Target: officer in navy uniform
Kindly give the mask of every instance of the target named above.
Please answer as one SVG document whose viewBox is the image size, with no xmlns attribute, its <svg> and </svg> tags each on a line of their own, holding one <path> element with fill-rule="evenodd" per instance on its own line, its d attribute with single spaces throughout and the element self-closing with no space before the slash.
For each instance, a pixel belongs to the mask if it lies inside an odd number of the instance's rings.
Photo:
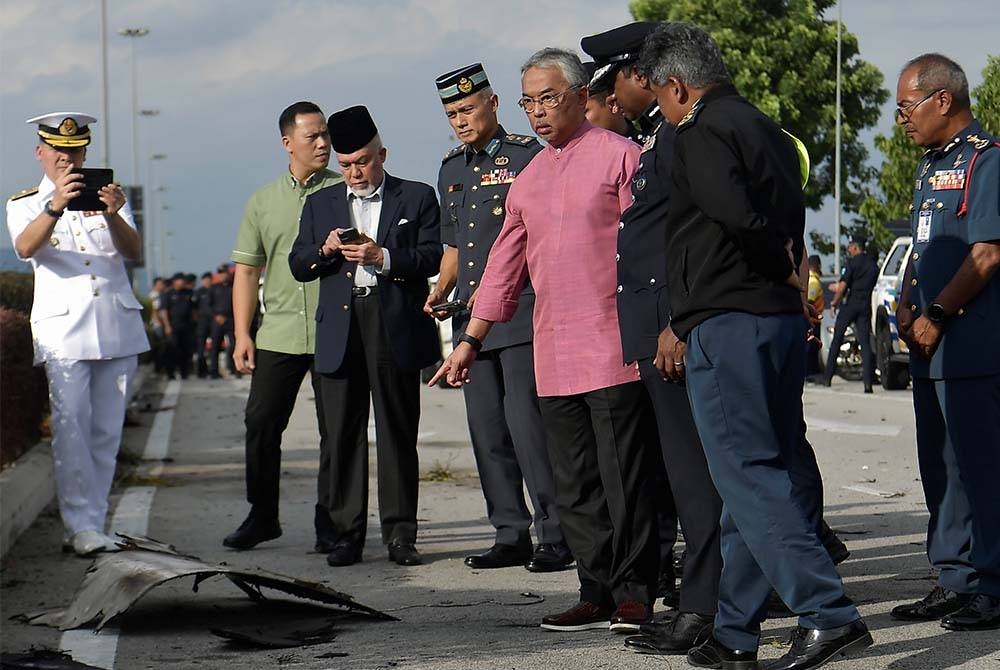
<svg viewBox="0 0 1000 670">
<path fill-rule="evenodd" d="M 636 128 L 635 140 L 642 145 L 654 135 L 662 120 L 662 116 L 655 98 L 640 82 L 643 78 L 637 71 L 636 66 L 645 37 L 661 23 L 647 21 L 628 24 L 596 35 L 585 37 L 581 40 L 581 48 L 593 58 L 597 67 L 590 82 L 599 89 L 608 88 L 615 96 L 616 103 L 624 115 Z"/>
<path fill-rule="evenodd" d="M 628 25 L 582 39 L 582 47 L 595 58 L 597 65 L 612 64 L 601 76 L 612 81 L 612 90 L 627 117 L 658 121 L 645 143 L 632 184 L 633 205 L 623 214 L 618 237 L 618 272 L 617 305 L 625 361 L 638 361 L 641 377 L 652 401 L 668 483 L 665 491 L 657 491 L 657 498 L 669 498 L 658 506 L 675 508 L 684 530 L 687 554 L 680 591 L 679 614 L 662 627 L 648 626 L 643 635 L 628 638 L 626 645 L 642 653 L 686 653 L 711 627 L 718 601 L 718 587 L 722 564 L 719 540 L 722 503 L 712 481 L 684 386 L 665 382 L 653 365 L 659 335 L 669 324 L 671 312 L 666 277 L 666 214 L 670 201 L 670 179 L 674 145 L 675 128 L 664 120 L 645 76 L 634 67 L 645 38 L 659 23 L 643 22 Z"/>
<path fill-rule="evenodd" d="M 986 133 L 972 115 L 966 76 L 958 64 L 939 54 L 926 54 L 909 62 L 898 79 L 896 120 L 917 144 L 928 149 L 918 164 L 911 210 L 912 255 L 897 312 L 900 335 L 910 346 L 918 459 L 929 515 L 927 557 L 938 572 L 938 585 L 922 600 L 893 608 L 892 617 L 909 620 L 940 620 L 943 627 L 953 630 L 1000 629 L 1000 510 L 995 493 L 1000 476 L 1000 311 L 1000 192 L 1000 147 L 996 138 Z"/>
<path fill-rule="evenodd" d="M 201 275 L 202 285 L 194 290 L 194 297 L 198 315 L 195 332 L 197 364 L 197 374 L 200 379 L 208 376 L 208 360 L 206 354 L 206 340 L 210 337 L 212 318 L 210 299 L 210 291 L 212 284 L 213 276 L 212 272 L 206 272 Z"/>
<path fill-rule="evenodd" d="M 516 314 L 509 323 L 497 324 L 471 370 L 476 382 L 463 387 L 472 442 L 490 522 L 496 530 L 494 545 L 484 553 L 467 556 L 464 563 L 472 568 L 485 569 L 520 565 L 535 573 L 566 569 L 573 561 L 558 522 L 553 480 L 535 385 L 532 338 L 533 289 L 528 282 L 523 291 Z M 431 308 L 444 302 L 456 286 L 455 298 L 465 306 L 452 316 L 455 339 L 464 331 L 487 258 L 504 222 L 505 198 L 513 180 L 542 147 L 534 137 L 507 133 L 497 120 L 498 101 L 480 62 L 441 75 L 435 82 L 448 119 L 461 144 L 446 154 L 437 181 L 441 202 L 441 239 L 446 246 L 437 287 L 429 296 L 424 311 L 441 319 L 452 315 Z M 529 512 L 522 494 L 526 483 L 534 513 Z M 533 520 L 538 543 L 533 549 L 529 528 Z"/>
<path fill-rule="evenodd" d="M 861 349 L 863 368 L 864 393 L 873 393 L 873 366 L 874 358 L 871 345 L 871 300 L 878 273 L 877 261 L 866 252 L 867 239 L 856 235 L 850 241 L 848 248 L 849 257 L 839 281 L 829 285 L 834 294 L 830 307 L 837 307 L 839 303 L 844 302 L 837 313 L 836 323 L 829 351 L 823 384 L 829 387 L 837 366 L 837 358 L 847 326 L 854 323 L 856 337 Z"/>
</svg>

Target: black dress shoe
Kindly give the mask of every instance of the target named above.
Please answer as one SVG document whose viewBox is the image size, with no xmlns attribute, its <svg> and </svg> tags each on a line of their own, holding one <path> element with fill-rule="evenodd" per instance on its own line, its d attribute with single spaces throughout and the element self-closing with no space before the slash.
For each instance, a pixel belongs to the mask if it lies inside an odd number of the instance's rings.
<svg viewBox="0 0 1000 670">
<path fill-rule="evenodd" d="M 872 385 L 868 384 L 864 386 L 864 393 L 867 394 L 871 394 L 873 393 L 873 389 Z"/>
<path fill-rule="evenodd" d="M 916 602 L 897 606 L 889 612 L 893 618 L 912 621 L 931 621 L 956 612 L 963 608 L 972 598 L 972 594 L 960 594 L 946 589 L 938 585 L 924 598 Z"/>
<path fill-rule="evenodd" d="M 517 546 L 497 543 L 484 553 L 467 556 L 464 561 L 465 565 L 475 569 L 490 569 L 523 566 L 532 558 L 531 548 L 530 544 L 526 544 Z"/>
<path fill-rule="evenodd" d="M 640 635 L 632 636 L 625 640 L 625 646 L 638 653 L 651 654 L 684 654 L 705 641 L 712 632 L 714 617 L 693 613 L 681 612 L 667 625 L 648 624 L 640 627 Z"/>
<path fill-rule="evenodd" d="M 250 549 L 262 542 L 278 538 L 283 534 L 278 519 L 259 520 L 252 511 L 238 529 L 224 538 L 223 545 L 232 549 L 243 550 Z"/>
<path fill-rule="evenodd" d="M 360 542 L 350 538 L 346 538 L 337 541 L 328 554 L 326 560 L 328 564 L 333 567 L 342 567 L 352 565 L 361 561 L 363 547 Z"/>
<path fill-rule="evenodd" d="M 338 534 L 330 518 L 329 513 L 325 507 L 317 504 L 314 509 L 314 527 L 316 535 L 315 550 L 318 553 L 328 554 L 333 551 L 337 541 Z"/>
<path fill-rule="evenodd" d="M 790 650 L 779 659 L 764 664 L 764 670 L 806 670 L 819 667 L 838 656 L 845 656 L 849 653 L 859 651 L 873 644 L 872 637 L 863 621 L 859 619 L 851 623 L 837 628 L 825 630 L 808 629 L 800 626 L 793 631 Z"/>
<path fill-rule="evenodd" d="M 388 545 L 388 555 L 390 560 L 401 566 L 413 566 L 422 564 L 423 561 L 421 556 L 415 547 L 413 542 L 407 541 L 395 540 Z"/>
<path fill-rule="evenodd" d="M 983 594 L 977 594 L 963 607 L 954 613 L 943 618 L 941 626 L 949 630 L 962 631 L 968 631 L 1000 629 L 1000 597 Z"/>
<path fill-rule="evenodd" d="M 700 645 L 693 648 L 688 652 L 686 659 L 689 664 L 697 667 L 730 670 L 759 670 L 756 651 L 742 651 L 729 649 L 715 639 L 713 635 L 709 635 L 708 639 Z"/>
<path fill-rule="evenodd" d="M 568 547 L 564 544 L 547 544 L 538 545 L 531 557 L 523 566 L 530 572 L 543 573 L 559 571 L 567 569 L 574 563 L 574 559 Z"/>
</svg>

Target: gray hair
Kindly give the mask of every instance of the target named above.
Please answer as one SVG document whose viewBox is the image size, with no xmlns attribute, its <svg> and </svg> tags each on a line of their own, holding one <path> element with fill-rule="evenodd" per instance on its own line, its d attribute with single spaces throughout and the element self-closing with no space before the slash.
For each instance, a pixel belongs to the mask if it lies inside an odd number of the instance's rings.
<svg viewBox="0 0 1000 670">
<path fill-rule="evenodd" d="M 912 68 L 916 68 L 917 82 L 917 88 L 926 93 L 942 90 L 948 91 L 959 107 L 966 108 L 970 107 L 970 98 L 967 78 L 962 68 L 954 61 L 940 53 L 926 53 L 911 60 L 902 68 L 901 75 Z"/>
<path fill-rule="evenodd" d="M 702 89 L 721 84 L 729 84 L 732 80 L 723 60 L 719 47 L 707 32 L 693 24 L 682 22 L 665 22 L 646 38 L 637 67 L 638 71 L 645 75 L 653 85 L 662 86 L 672 77 L 692 88 Z"/>
<path fill-rule="evenodd" d="M 535 68 L 558 69 L 570 87 L 574 88 L 587 86 L 589 79 L 586 70 L 577 54 L 573 51 L 550 47 L 546 47 L 536 52 L 522 65 L 521 70 L 522 76 L 528 69 Z"/>
<path fill-rule="evenodd" d="M 482 98 L 483 102 L 488 102 L 496 94 L 492 86 L 486 86 L 478 91 Z"/>
</svg>

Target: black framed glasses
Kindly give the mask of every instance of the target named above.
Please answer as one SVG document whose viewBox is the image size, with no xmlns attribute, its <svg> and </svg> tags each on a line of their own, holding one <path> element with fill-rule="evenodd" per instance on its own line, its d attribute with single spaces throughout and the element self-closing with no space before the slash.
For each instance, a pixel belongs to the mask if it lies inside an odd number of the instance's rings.
<svg viewBox="0 0 1000 670">
<path fill-rule="evenodd" d="M 913 113 L 919 105 L 931 98 L 935 95 L 946 90 L 947 89 L 938 89 L 929 93 L 919 100 L 905 106 L 897 106 L 894 112 L 894 117 L 896 121 L 902 120 L 905 121 L 909 121 Z"/>
<path fill-rule="evenodd" d="M 520 99 L 517 104 L 527 113 L 531 113 L 535 111 L 537 105 L 541 105 L 542 109 L 554 109 L 562 102 L 565 95 L 581 88 L 581 86 L 572 86 L 561 92 L 545 94 L 537 98 L 534 98 L 525 96 Z"/>
</svg>

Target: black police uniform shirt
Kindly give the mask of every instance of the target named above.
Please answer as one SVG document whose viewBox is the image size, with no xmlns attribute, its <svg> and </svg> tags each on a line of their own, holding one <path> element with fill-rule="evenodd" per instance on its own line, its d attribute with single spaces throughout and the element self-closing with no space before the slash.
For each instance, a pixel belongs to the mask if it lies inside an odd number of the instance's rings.
<svg viewBox="0 0 1000 670">
<path fill-rule="evenodd" d="M 847 292 L 845 303 L 853 305 L 865 303 L 870 304 L 870 299 L 877 280 L 878 268 L 875 259 L 866 253 L 860 253 L 855 256 L 849 258 L 843 270 L 841 280 L 845 283 Z"/>
<path fill-rule="evenodd" d="M 209 297 L 210 287 L 200 286 L 194 290 L 193 300 L 195 306 L 198 311 L 198 322 L 201 324 L 206 324 L 212 320 L 211 306 Z"/>
<path fill-rule="evenodd" d="M 632 204 L 623 214 L 619 226 L 617 255 L 617 304 L 624 362 L 630 362 L 655 356 L 658 334 L 669 325 L 670 309 L 667 275 L 665 240 L 675 136 L 675 127 L 663 120 L 656 106 L 660 122 L 645 144 L 631 184 Z"/>
<path fill-rule="evenodd" d="M 800 159 L 793 141 L 778 125 L 738 94 L 734 86 L 720 85 L 707 92 L 677 124 L 670 205 L 666 226 L 668 287 L 672 312 L 671 325 L 676 335 L 683 340 L 695 326 L 713 316 L 730 312 L 746 312 L 754 314 L 802 313 L 800 291 L 786 282 L 803 258 L 805 217 Z M 792 240 L 792 260 L 784 247 Z"/>
<path fill-rule="evenodd" d="M 165 296 L 163 305 L 167 311 L 169 320 L 173 329 L 181 329 L 193 327 L 194 323 L 194 315 L 195 303 L 193 291 L 186 288 L 184 289 L 170 289 Z"/>
<path fill-rule="evenodd" d="M 441 202 L 441 238 L 443 243 L 458 249 L 458 270 L 456 298 L 467 302 L 479 284 L 492 246 L 500 232 L 505 216 L 505 200 L 511 184 L 543 146 L 534 137 L 509 134 L 501 127 L 480 152 L 462 143 L 446 155 L 439 172 L 438 188 Z M 495 323 L 484 343 L 484 351 L 531 342 L 534 293 L 529 281 L 523 290 L 516 313 L 509 323 Z M 470 318 L 469 311 L 453 317 L 452 327 L 455 339 L 462 333 Z"/>
<path fill-rule="evenodd" d="M 979 242 L 1000 241 L 1000 149 L 995 138 L 987 133 L 975 121 L 940 148 L 927 151 L 918 163 L 910 217 L 913 245 L 908 298 L 915 317 L 930 305 L 955 275 L 969 254 L 971 245 Z M 1000 274 L 995 274 L 978 294 L 945 322 L 941 341 L 930 361 L 911 350 L 911 373 L 918 378 L 941 379 L 970 377 L 1000 374 Z"/>
</svg>

